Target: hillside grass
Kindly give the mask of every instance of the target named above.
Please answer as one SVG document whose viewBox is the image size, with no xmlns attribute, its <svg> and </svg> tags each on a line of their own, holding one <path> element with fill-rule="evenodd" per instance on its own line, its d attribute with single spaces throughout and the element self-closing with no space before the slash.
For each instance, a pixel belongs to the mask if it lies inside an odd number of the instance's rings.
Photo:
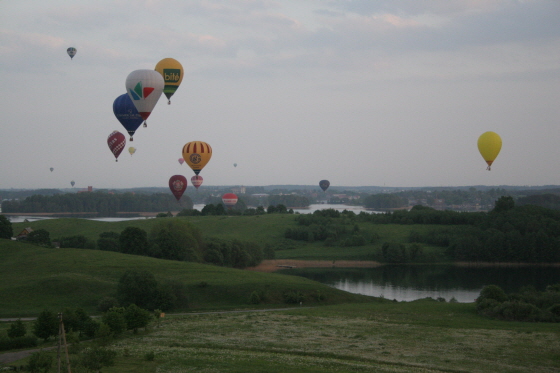
<svg viewBox="0 0 560 373">
<path fill-rule="evenodd" d="M 256 291 L 266 296 L 266 305 L 261 303 L 260 307 L 285 306 L 283 294 L 290 291 L 298 291 L 306 296 L 305 304 L 329 304 L 372 300 L 368 297 L 349 293 L 300 277 L 240 270 L 196 263 L 164 260 L 147 257 L 95 250 L 77 249 L 52 249 L 35 246 L 21 242 L 0 240 L 0 317 L 14 317 L 37 316 L 44 308 L 59 312 L 66 307 L 81 307 L 90 313 L 97 313 L 96 308 L 100 300 L 107 296 L 115 296 L 118 280 L 126 270 L 146 270 L 153 273 L 158 282 L 175 281 L 185 285 L 189 299 L 189 310 L 228 309 L 254 307 L 249 302 L 251 292 Z M 319 295 L 325 296 L 324 301 L 318 300 Z"/>
<path fill-rule="evenodd" d="M 128 333 L 106 346 L 117 352 L 116 366 L 103 368 L 104 373 L 149 372 L 245 372 L 249 373 L 266 372 L 324 373 L 345 372 L 506 372 L 517 373 L 558 371 L 560 367 L 560 324 L 548 324 L 496 321 L 477 316 L 474 304 L 444 303 L 431 300 L 419 300 L 412 302 L 376 302 L 262 312 L 168 315 L 162 319 L 160 327 L 153 327 L 136 335 Z M 145 361 L 148 353 L 154 353 L 154 361 Z M 82 342 L 81 349 L 88 344 Z"/>
<path fill-rule="evenodd" d="M 172 218 L 186 220 L 201 230 L 205 238 L 237 239 L 244 241 L 253 241 L 258 243 L 262 246 L 269 245 L 275 249 L 276 259 L 329 260 L 381 260 L 381 247 L 384 242 L 394 242 L 406 244 L 411 231 L 416 231 L 422 233 L 436 229 L 447 229 L 449 226 L 419 225 L 375 224 L 365 222 L 357 223 L 361 233 L 368 238 L 378 235 L 378 239 L 363 246 L 349 247 L 334 246 L 328 247 L 321 242 L 314 242 L 298 241 L 284 238 L 284 234 L 287 228 L 297 227 L 294 214 L 266 214 L 255 216 L 201 216 Z M 106 222 L 72 218 L 62 218 L 58 219 L 48 219 L 25 223 L 13 223 L 14 235 L 27 227 L 34 229 L 46 229 L 50 234 L 51 239 L 77 235 L 84 235 L 88 240 L 96 242 L 100 233 L 112 231 L 119 232 L 130 226 L 137 227 L 149 232 L 158 219 L 144 219 L 116 222 Z M 445 262 L 444 248 L 422 244 L 425 262 Z"/>
</svg>

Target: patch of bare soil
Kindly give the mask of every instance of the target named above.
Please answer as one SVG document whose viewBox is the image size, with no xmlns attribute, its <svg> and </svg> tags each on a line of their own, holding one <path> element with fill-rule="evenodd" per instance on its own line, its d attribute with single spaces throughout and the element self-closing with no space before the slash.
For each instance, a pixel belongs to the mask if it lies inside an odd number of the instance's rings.
<svg viewBox="0 0 560 373">
<path fill-rule="evenodd" d="M 380 263 L 373 261 L 333 261 L 303 260 L 281 259 L 274 260 L 263 260 L 258 266 L 245 268 L 248 270 L 263 272 L 272 272 L 283 269 L 290 268 L 372 268 L 380 266 Z"/>
</svg>

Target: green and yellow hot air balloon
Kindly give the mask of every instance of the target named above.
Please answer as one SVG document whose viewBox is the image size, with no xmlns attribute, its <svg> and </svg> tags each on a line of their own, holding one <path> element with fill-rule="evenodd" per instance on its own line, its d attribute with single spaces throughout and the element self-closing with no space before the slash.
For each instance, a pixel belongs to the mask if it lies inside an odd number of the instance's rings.
<svg viewBox="0 0 560 373">
<path fill-rule="evenodd" d="M 497 157 L 501 149 L 502 145 L 502 141 L 499 135 L 491 131 L 489 131 L 484 133 L 479 137 L 478 142 L 478 148 L 480 153 L 488 165 L 487 170 L 491 170 L 491 166 L 494 161 Z"/>
<path fill-rule="evenodd" d="M 183 68 L 181 64 L 176 60 L 172 58 L 165 58 L 160 61 L 156 64 L 155 70 L 163 76 L 165 84 L 163 92 L 168 99 L 168 104 L 171 104 L 170 99 L 178 88 L 181 83 L 183 76 Z"/>
</svg>

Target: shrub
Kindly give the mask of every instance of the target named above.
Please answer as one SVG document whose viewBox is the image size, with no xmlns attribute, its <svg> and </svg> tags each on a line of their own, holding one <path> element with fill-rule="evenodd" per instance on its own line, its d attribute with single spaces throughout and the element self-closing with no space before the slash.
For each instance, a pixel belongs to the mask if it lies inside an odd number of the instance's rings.
<svg viewBox="0 0 560 373">
<path fill-rule="evenodd" d="M 291 290 L 293 291 L 288 291 L 283 294 L 284 301 L 285 303 L 294 304 L 302 303 L 305 298 L 305 297 L 301 292 Z"/>
<path fill-rule="evenodd" d="M 483 301 L 487 299 L 492 299 L 500 303 L 505 301 L 507 300 L 507 296 L 503 290 L 499 287 L 495 285 L 486 285 L 481 291 L 476 301 L 477 303 L 478 304 Z"/>
<path fill-rule="evenodd" d="M 44 373 L 48 372 L 51 368 L 53 364 L 53 356 L 45 351 L 41 350 L 33 353 L 30 357 L 27 368 L 28 371 L 32 373 Z"/>
<path fill-rule="evenodd" d="M 43 310 L 39 315 L 35 321 L 33 327 L 33 332 L 37 337 L 42 339 L 46 341 L 52 336 L 57 336 L 59 329 L 59 321 L 57 317 L 53 312 L 47 310 Z"/>
<path fill-rule="evenodd" d="M 20 336 L 22 337 L 8 338 L 0 338 L 0 351 L 19 349 L 36 347 L 38 344 L 38 339 L 33 336 Z"/>
<path fill-rule="evenodd" d="M 13 235 L 13 230 L 11 221 L 3 215 L 0 215 L 0 238 L 6 239 L 10 239 Z"/>
<path fill-rule="evenodd" d="M 259 304 L 261 301 L 260 297 L 257 291 L 253 291 L 250 296 L 249 301 L 250 304 Z"/>
<path fill-rule="evenodd" d="M 25 336 L 26 332 L 26 328 L 21 319 L 18 319 L 10 325 L 10 327 L 7 332 L 10 339 L 11 338 L 12 339 Z"/>
</svg>

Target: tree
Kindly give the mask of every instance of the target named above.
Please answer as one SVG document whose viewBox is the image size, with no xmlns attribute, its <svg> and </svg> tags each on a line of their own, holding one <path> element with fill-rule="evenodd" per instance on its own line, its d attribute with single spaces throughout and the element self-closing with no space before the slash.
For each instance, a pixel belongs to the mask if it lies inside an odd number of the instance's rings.
<svg viewBox="0 0 560 373">
<path fill-rule="evenodd" d="M 99 250 L 119 252 L 119 240 L 120 234 L 116 232 L 104 232 L 99 235 L 99 239 L 97 241 L 97 249 Z"/>
<path fill-rule="evenodd" d="M 26 332 L 26 328 L 21 319 L 18 319 L 10 325 L 10 327 L 8 330 L 8 334 L 9 338 L 16 338 L 25 336 Z"/>
<path fill-rule="evenodd" d="M 200 261 L 202 257 L 201 247 L 202 243 L 202 235 L 199 229 L 195 227 L 188 222 L 180 219 L 160 219 L 153 227 L 149 235 L 151 242 L 155 245 L 153 255 L 154 256 L 166 259 L 185 261 Z"/>
<path fill-rule="evenodd" d="M 514 208 L 515 207 L 515 203 L 513 197 L 509 196 L 502 196 L 497 200 L 495 202 L 495 206 L 492 212 L 503 212 L 508 211 Z"/>
<path fill-rule="evenodd" d="M 29 372 L 36 373 L 47 373 L 51 368 L 53 364 L 53 356 L 45 351 L 41 350 L 33 353 L 30 357 L 27 368 Z"/>
<path fill-rule="evenodd" d="M 57 336 L 59 329 L 59 321 L 57 316 L 52 312 L 48 310 L 43 310 L 39 315 L 35 321 L 33 325 L 33 332 L 38 338 L 42 338 L 45 342 L 52 336 Z"/>
<path fill-rule="evenodd" d="M 115 366 L 115 359 L 118 354 L 114 351 L 100 346 L 96 346 L 85 349 L 81 353 L 79 359 L 79 364 L 85 368 L 87 372 L 96 372 L 100 373 L 103 367 Z"/>
<path fill-rule="evenodd" d="M 120 277 L 117 289 L 117 299 L 119 300 L 120 304 L 126 307 L 131 304 L 135 304 L 139 307 L 152 310 L 158 306 L 154 303 L 157 298 L 158 284 L 153 274 L 147 271 L 128 270 Z"/>
<path fill-rule="evenodd" d="M 148 245 L 147 232 L 140 228 L 134 227 L 127 227 L 120 233 L 119 240 L 120 252 L 128 254 L 143 255 L 148 255 Z"/>
<path fill-rule="evenodd" d="M 114 307 L 105 313 L 102 318 L 104 324 L 108 325 L 112 333 L 119 335 L 127 329 L 127 325 L 126 320 L 124 316 L 124 307 Z"/>
<path fill-rule="evenodd" d="M 27 235 L 27 241 L 34 244 L 41 246 L 49 247 L 51 246 L 50 233 L 44 229 L 39 229 L 31 232 Z"/>
<path fill-rule="evenodd" d="M 127 325 L 127 329 L 132 329 L 136 335 L 139 328 L 145 328 L 149 323 L 152 319 L 152 314 L 148 311 L 139 307 L 134 304 L 130 304 L 125 310 L 124 315 Z"/>
<path fill-rule="evenodd" d="M 0 215 L 0 238 L 6 239 L 10 239 L 13 235 L 13 230 L 11 221 L 4 216 L 5 215 Z"/>
</svg>

